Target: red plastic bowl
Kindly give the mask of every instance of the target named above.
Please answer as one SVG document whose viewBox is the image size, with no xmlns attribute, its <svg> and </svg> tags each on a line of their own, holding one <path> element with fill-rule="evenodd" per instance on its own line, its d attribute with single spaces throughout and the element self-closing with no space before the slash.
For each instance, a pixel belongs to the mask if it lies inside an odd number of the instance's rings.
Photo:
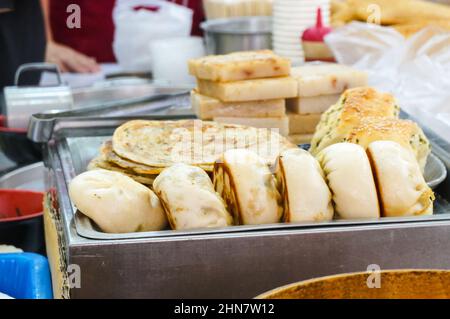
<svg viewBox="0 0 450 319">
<path fill-rule="evenodd" d="M 22 249 L 27 252 L 33 252 L 45 255 L 45 245 L 43 221 L 43 193 L 26 190 L 0 189 L 0 243 L 15 246 Z"/>
<path fill-rule="evenodd" d="M 30 219 L 42 215 L 43 207 L 43 193 L 39 192 L 24 190 L 4 189 L 0 189 L 0 223 L 18 221 L 26 219 Z"/>
</svg>

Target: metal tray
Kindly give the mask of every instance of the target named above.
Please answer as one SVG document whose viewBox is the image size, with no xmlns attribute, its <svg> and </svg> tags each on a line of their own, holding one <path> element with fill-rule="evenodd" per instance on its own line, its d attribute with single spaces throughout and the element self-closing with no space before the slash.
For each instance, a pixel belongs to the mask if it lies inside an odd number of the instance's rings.
<svg viewBox="0 0 450 319">
<path fill-rule="evenodd" d="M 100 240 L 113 240 L 147 238 L 163 238 L 183 236 L 192 236 L 209 234 L 253 232 L 258 231 L 329 227 L 351 225 L 376 225 L 390 223 L 405 223 L 444 220 L 450 220 L 450 205 L 445 197 L 437 189 L 434 210 L 434 215 L 418 217 L 385 217 L 378 219 L 344 220 L 338 220 L 316 223 L 282 223 L 262 225 L 251 225 L 235 226 L 223 228 L 190 230 L 179 231 L 169 230 L 120 234 L 102 233 L 91 220 L 77 211 L 73 204 L 68 201 L 68 209 L 74 217 L 76 231 L 79 236 L 86 238 Z M 115 127 L 131 118 L 114 118 L 110 119 L 82 119 L 75 121 L 63 120 L 64 127 L 58 130 L 56 147 L 58 152 L 65 181 L 65 189 L 59 191 L 68 199 L 67 186 L 76 175 L 84 171 L 90 160 L 97 155 L 101 143 L 111 137 Z M 173 117 L 158 116 L 140 117 L 140 118 L 159 119 L 173 119 Z M 440 166 L 442 162 L 432 157 L 430 163 Z M 450 168 L 450 157 L 445 155 L 446 166 Z M 436 146 L 438 153 L 449 154 Z M 92 127 L 94 122 L 97 127 Z M 440 174 L 439 179 L 444 178 Z M 436 152 L 435 156 L 440 157 Z M 182 116 L 177 118 L 187 118 Z"/>
<path fill-rule="evenodd" d="M 376 264 L 385 269 L 428 268 L 442 268 L 450 264 L 450 245 L 447 239 L 450 228 L 450 206 L 447 202 L 450 198 L 450 177 L 446 178 L 435 190 L 439 199 L 434 210 L 440 214 L 417 221 L 406 218 L 397 222 L 364 221 L 361 225 L 345 225 L 338 222 L 331 223 L 329 227 L 294 225 L 269 225 L 267 230 L 232 231 L 241 226 L 229 227 L 228 232 L 212 234 L 192 234 L 181 236 L 178 232 L 171 236 L 152 237 L 144 233 L 139 234 L 148 237 L 125 239 L 121 235 L 94 233 L 111 236 L 111 240 L 93 239 L 78 234 L 76 213 L 67 193 L 67 183 L 76 172 L 68 149 L 67 138 L 110 136 L 116 126 L 134 117 L 129 118 L 65 119 L 58 122 L 44 153 L 46 166 L 50 168 L 46 177 L 49 192 L 47 193 L 53 217 L 47 229 L 52 237 L 57 235 L 57 239 L 47 241 L 54 279 L 56 292 L 62 291 L 61 296 L 73 298 L 250 298 L 275 287 L 297 281 L 336 273 L 365 271 L 368 265 Z M 441 159 L 448 170 L 450 166 L 450 144 L 423 128 L 432 144 L 434 154 Z M 68 271 L 68 264 L 77 265 L 83 270 L 81 288 L 69 288 L 66 281 L 58 285 L 60 276 L 66 280 L 72 271 Z M 157 120 L 189 118 L 185 115 L 169 116 L 154 116 L 138 117 Z"/>
</svg>

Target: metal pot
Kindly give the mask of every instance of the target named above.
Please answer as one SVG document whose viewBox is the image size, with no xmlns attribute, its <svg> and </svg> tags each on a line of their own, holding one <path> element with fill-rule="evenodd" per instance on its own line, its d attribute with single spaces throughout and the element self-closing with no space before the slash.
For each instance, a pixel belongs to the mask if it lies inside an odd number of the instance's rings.
<svg viewBox="0 0 450 319">
<path fill-rule="evenodd" d="M 36 162 L 38 163 L 31 164 L 12 171 L 0 177 L 0 189 L 14 189 L 35 191 L 39 192 L 43 192 L 46 190 L 45 183 L 45 179 L 46 169 L 44 166 L 43 162 Z"/>
<path fill-rule="evenodd" d="M 200 27 L 204 30 L 206 46 L 206 52 L 209 54 L 224 54 L 238 51 L 271 49 L 272 45 L 272 35 L 271 37 L 272 23 L 270 17 L 241 17 L 239 18 L 231 18 L 210 20 L 202 23 Z"/>
</svg>

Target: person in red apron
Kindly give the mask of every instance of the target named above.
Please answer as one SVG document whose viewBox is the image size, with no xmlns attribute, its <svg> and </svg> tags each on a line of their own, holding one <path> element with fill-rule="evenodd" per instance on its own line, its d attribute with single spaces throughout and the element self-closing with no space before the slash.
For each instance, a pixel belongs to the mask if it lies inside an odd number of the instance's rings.
<svg viewBox="0 0 450 319">
<path fill-rule="evenodd" d="M 114 35 L 114 26 L 112 13 L 116 0 L 41 0 L 42 2 L 46 25 L 47 35 L 47 40 L 46 61 L 57 64 L 63 72 L 75 72 L 86 73 L 99 71 L 99 63 L 107 63 L 116 62 L 112 47 Z M 194 13 L 192 33 L 199 36 L 201 32 L 199 25 L 203 19 L 202 0 L 171 0 L 178 4 L 187 6 L 192 9 Z M 71 28 L 67 26 L 67 18 L 75 12 L 68 10 L 70 5 L 78 5 L 81 13 L 81 28 Z"/>
</svg>

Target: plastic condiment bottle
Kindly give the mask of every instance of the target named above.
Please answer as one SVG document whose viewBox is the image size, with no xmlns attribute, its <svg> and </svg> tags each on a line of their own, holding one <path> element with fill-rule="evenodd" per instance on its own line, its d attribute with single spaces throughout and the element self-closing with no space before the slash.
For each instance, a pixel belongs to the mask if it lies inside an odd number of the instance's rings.
<svg viewBox="0 0 450 319">
<path fill-rule="evenodd" d="M 335 62 L 333 54 L 324 41 L 324 37 L 333 30 L 331 28 L 323 25 L 321 11 L 318 7 L 316 18 L 316 25 L 305 30 L 303 33 L 301 38 L 302 42 L 302 46 L 304 51 L 305 61 L 322 61 Z"/>
</svg>

